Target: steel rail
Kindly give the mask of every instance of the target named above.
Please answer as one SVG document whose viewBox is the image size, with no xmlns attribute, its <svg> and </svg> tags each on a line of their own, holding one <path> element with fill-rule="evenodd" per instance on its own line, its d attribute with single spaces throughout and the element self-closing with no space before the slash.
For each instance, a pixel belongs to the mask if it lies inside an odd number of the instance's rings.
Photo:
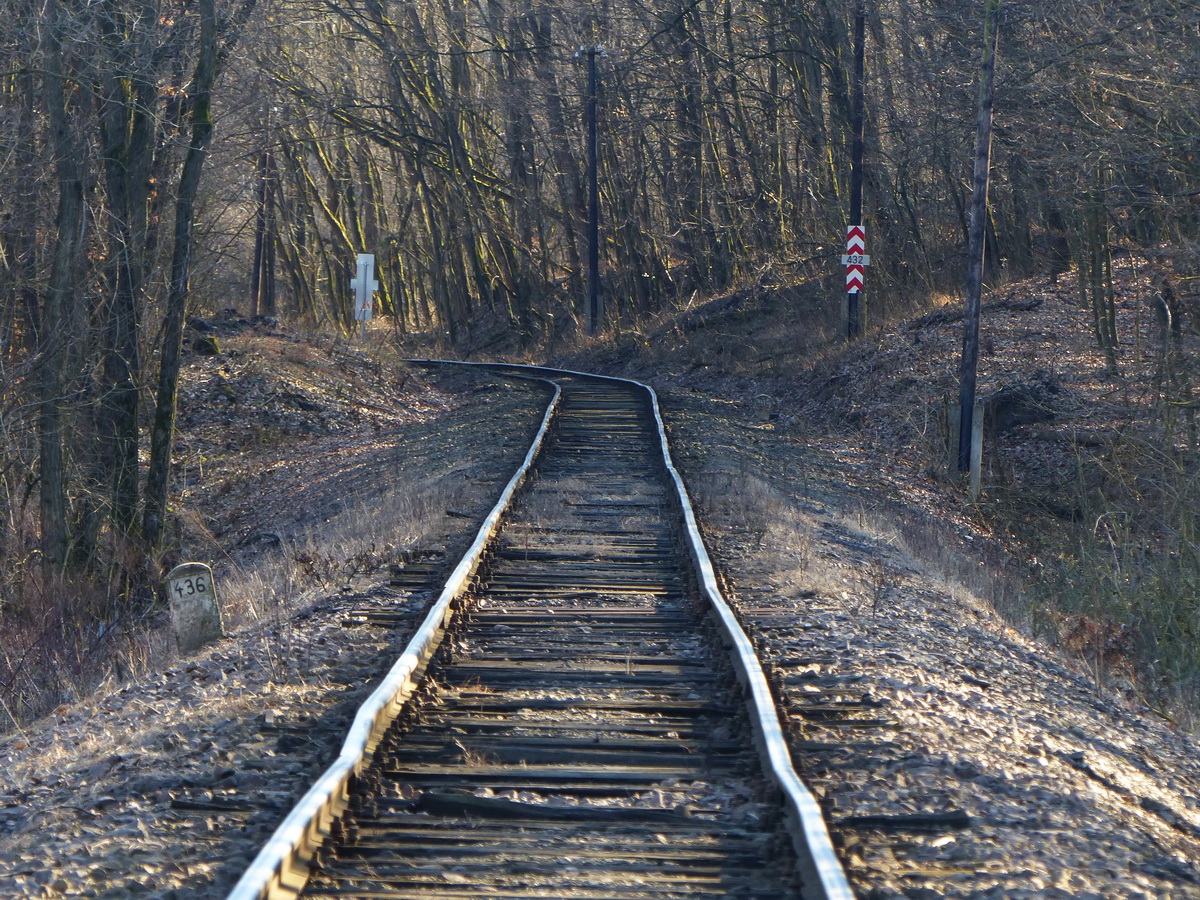
<svg viewBox="0 0 1200 900">
<path fill-rule="evenodd" d="M 361 706 L 347 734 L 338 756 L 285 818 L 227 896 L 229 900 L 270 900 L 297 895 L 308 879 L 307 864 L 335 818 L 348 806 L 352 779 L 363 771 L 375 746 L 417 685 L 422 668 L 434 654 L 454 613 L 454 603 L 468 587 L 486 548 L 516 493 L 526 479 L 540 451 L 559 406 L 562 390 L 551 381 L 554 391 L 538 431 L 522 463 L 481 526 L 474 541 L 448 579 L 440 595 L 402 653 L 378 687 Z"/>
<path fill-rule="evenodd" d="M 853 892 L 834 850 L 827 827 L 816 800 L 795 770 L 767 678 L 751 642 L 719 588 L 714 567 L 705 546 L 685 484 L 672 459 L 656 392 L 648 385 L 642 385 L 649 393 L 657 425 L 666 467 L 675 485 L 685 521 L 691 553 L 700 575 L 700 581 L 722 631 L 735 650 L 733 661 L 741 681 L 750 694 L 751 718 L 767 763 L 766 769 L 783 793 L 796 826 L 791 829 L 793 842 L 805 887 L 806 900 L 853 900 Z"/>
<path fill-rule="evenodd" d="M 690 552 L 697 569 L 700 585 L 714 613 L 718 627 L 733 650 L 732 658 L 739 680 L 749 695 L 748 704 L 765 770 L 783 794 L 794 825 L 790 830 L 804 885 L 805 900 L 854 900 L 854 893 L 833 847 L 831 837 L 817 801 L 795 770 L 768 680 L 751 642 L 719 588 L 713 563 L 704 543 L 686 485 L 674 464 L 657 394 L 651 386 L 634 380 L 568 370 L 508 364 L 494 364 L 428 360 L 417 360 L 422 363 L 446 363 L 518 370 L 544 378 L 566 376 L 634 385 L 646 391 L 654 415 L 665 466 L 674 484 L 684 519 Z"/>
</svg>

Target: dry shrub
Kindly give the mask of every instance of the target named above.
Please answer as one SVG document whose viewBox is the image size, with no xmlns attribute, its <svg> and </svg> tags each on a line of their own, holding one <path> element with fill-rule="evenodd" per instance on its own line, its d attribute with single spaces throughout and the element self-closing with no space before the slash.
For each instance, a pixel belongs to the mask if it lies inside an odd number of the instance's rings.
<svg viewBox="0 0 1200 900">
<path fill-rule="evenodd" d="M 144 553 L 136 542 L 104 530 L 98 537 L 87 568 L 68 576 L 50 577 L 44 572 L 36 545 L 37 526 L 32 514 L 22 515 L 20 510 L 9 510 L 0 547 L 0 733 L 16 727 L 86 695 L 105 682 L 140 676 L 160 663 L 167 643 L 161 635 L 160 614 Z"/>
<path fill-rule="evenodd" d="M 5 603 L 0 612 L 0 687 L 1 731 L 19 726 L 87 693 L 109 673 L 106 663 L 126 647 L 136 626 L 131 621 L 102 624 L 85 610 L 104 604 L 103 591 L 77 583 L 44 579 L 37 567 L 26 567 L 20 584 L 7 577 Z"/>
<path fill-rule="evenodd" d="M 1081 614 L 1060 617 L 1060 627 L 1063 646 L 1070 652 L 1087 660 L 1092 667 L 1097 680 L 1104 681 L 1107 673 L 1117 670 L 1130 670 L 1133 664 L 1134 634 L 1128 625 L 1096 620 Z"/>
<path fill-rule="evenodd" d="M 45 582 L 36 554 L 22 541 L 9 539 L 0 550 L 0 731 L 7 732 L 83 697 L 105 682 L 122 682 L 168 666 L 178 657 L 165 608 L 148 585 L 134 599 L 113 597 L 111 576 Z M 346 498 L 345 512 L 301 534 L 252 563 L 241 564 L 226 556 L 216 585 L 228 630 L 275 623 L 286 617 L 313 590 L 335 592 L 418 547 L 443 522 L 445 509 L 467 505 L 469 485 L 460 471 L 423 484 L 410 485 L 377 498 Z M 218 542 L 193 513 L 187 530 L 211 551 L 223 553 Z M 118 560 L 120 547 L 104 546 L 106 559 Z"/>
<path fill-rule="evenodd" d="M 1061 612 L 1058 632 L 1064 645 L 1089 661 L 1099 676 L 1111 671 L 1115 657 L 1125 655 L 1147 700 L 1164 711 L 1182 697 L 1181 709 L 1194 708 L 1194 699 L 1200 689 L 1200 469 L 1192 451 L 1155 444 L 1127 434 L 1104 453 L 1080 462 L 1076 492 L 1078 516 L 1072 528 L 1073 548 L 1048 564 L 1043 586 L 1047 605 Z"/>
</svg>

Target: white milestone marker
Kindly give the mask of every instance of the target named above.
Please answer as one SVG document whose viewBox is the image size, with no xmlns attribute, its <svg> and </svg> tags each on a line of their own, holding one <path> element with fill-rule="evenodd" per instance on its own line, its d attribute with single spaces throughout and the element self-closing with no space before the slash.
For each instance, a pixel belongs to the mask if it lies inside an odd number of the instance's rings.
<svg viewBox="0 0 1200 900">
<path fill-rule="evenodd" d="M 212 569 L 203 563 L 187 563 L 176 567 L 166 576 L 167 591 L 173 626 L 180 654 L 190 654 L 211 641 L 218 640 L 224 636 L 223 617 L 216 593 Z"/>
</svg>

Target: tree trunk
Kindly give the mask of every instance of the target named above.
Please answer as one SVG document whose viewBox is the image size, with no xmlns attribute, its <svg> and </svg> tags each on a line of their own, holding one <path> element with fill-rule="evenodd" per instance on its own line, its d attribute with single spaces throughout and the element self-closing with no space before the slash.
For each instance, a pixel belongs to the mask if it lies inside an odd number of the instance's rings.
<svg viewBox="0 0 1200 900">
<path fill-rule="evenodd" d="M 69 119 L 67 81 L 61 43 L 62 9 L 58 2 L 50 0 L 45 35 L 43 83 L 58 185 L 58 206 L 55 222 L 56 241 L 52 254 L 51 270 L 43 308 L 39 380 L 39 456 L 41 476 L 40 506 L 44 571 L 49 578 L 61 575 L 67 563 L 70 541 L 64 444 L 64 366 L 68 341 L 65 326 L 73 320 L 78 264 L 83 240 L 84 218 L 84 191 L 77 144 Z"/>
<path fill-rule="evenodd" d="M 535 73 L 545 92 L 546 113 L 550 144 L 549 152 L 552 160 L 562 213 L 563 243 L 565 247 L 569 295 L 582 301 L 584 289 L 583 266 L 578 237 L 585 220 L 586 203 L 578 166 L 572 153 L 568 137 L 571 132 L 567 124 L 552 54 L 554 45 L 553 22 L 550 11 L 546 8 L 540 11 L 534 24 L 536 53 Z"/>
<path fill-rule="evenodd" d="M 101 133 L 111 236 L 108 266 L 109 296 L 105 304 L 99 415 L 100 447 L 96 466 L 101 482 L 107 481 L 111 495 L 111 518 L 118 533 L 128 535 L 135 527 L 138 495 L 139 321 L 139 303 L 144 281 L 144 263 L 154 132 L 150 112 L 157 100 L 157 85 L 139 70 L 139 60 L 130 46 L 146 39 L 134 33 L 113 14 L 100 17 L 111 68 L 104 81 L 104 93 L 100 103 Z M 154 8 L 148 5 L 142 11 L 142 23 L 154 22 Z"/>
<path fill-rule="evenodd" d="M 255 316 L 263 313 L 262 300 L 266 252 L 265 248 L 268 240 L 268 206 L 269 198 L 268 177 L 270 169 L 269 150 L 263 150 L 260 154 L 258 168 L 258 181 L 255 194 L 255 234 L 250 291 L 250 315 Z"/>
<path fill-rule="evenodd" d="M 144 534 L 149 546 L 158 546 L 165 523 L 175 422 L 184 318 L 187 299 L 195 200 L 213 127 L 210 106 L 211 92 L 216 73 L 218 48 L 215 0 L 199 0 L 201 26 L 199 52 L 190 93 L 192 133 L 179 181 L 173 249 L 156 407 L 151 438 L 151 456 L 146 491 Z"/>
</svg>

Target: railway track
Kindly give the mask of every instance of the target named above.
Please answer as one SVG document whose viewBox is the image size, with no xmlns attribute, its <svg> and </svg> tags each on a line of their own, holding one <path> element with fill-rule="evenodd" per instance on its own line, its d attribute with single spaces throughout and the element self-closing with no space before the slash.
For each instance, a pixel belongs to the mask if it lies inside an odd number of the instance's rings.
<svg viewBox="0 0 1200 900">
<path fill-rule="evenodd" d="M 850 898 L 851 894 L 814 803 L 793 772 L 760 667 L 744 635 L 721 600 L 681 482 L 672 467 L 653 392 L 635 383 L 549 372 L 558 385 L 537 441 L 404 655 L 361 711 L 338 760 L 289 816 L 230 895 L 230 900 L 273 897 L 458 900 L 667 900 L 671 898 Z"/>
</svg>

